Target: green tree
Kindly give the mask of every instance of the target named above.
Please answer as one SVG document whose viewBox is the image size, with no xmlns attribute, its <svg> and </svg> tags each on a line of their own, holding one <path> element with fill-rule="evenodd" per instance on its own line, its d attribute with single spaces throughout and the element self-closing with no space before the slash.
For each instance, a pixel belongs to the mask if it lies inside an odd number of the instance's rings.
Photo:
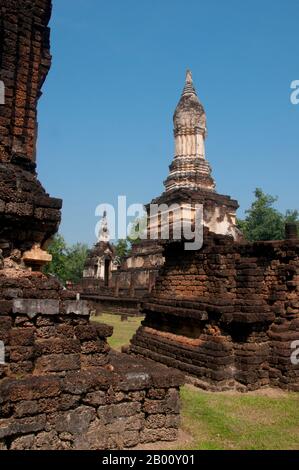
<svg viewBox="0 0 299 470">
<path fill-rule="evenodd" d="M 297 223 L 298 225 L 299 218 L 299 214 L 298 210 L 287 210 L 285 216 L 285 222 L 288 223 Z"/>
<path fill-rule="evenodd" d="M 284 238 L 285 230 L 285 222 L 298 222 L 298 210 L 287 210 L 285 215 L 281 213 L 274 207 L 273 207 L 278 198 L 264 193 L 259 187 L 254 191 L 255 198 L 249 210 L 246 210 L 246 216 L 244 220 L 238 220 L 238 227 L 243 233 L 246 239 L 250 241 L 267 240 L 278 240 Z"/>
<path fill-rule="evenodd" d="M 123 239 L 120 239 L 115 245 L 116 252 L 116 256 L 119 258 L 120 262 L 129 254 L 130 248 L 130 247 L 127 240 Z"/>
<path fill-rule="evenodd" d="M 70 281 L 75 284 L 79 282 L 82 278 L 84 266 L 87 258 L 88 246 L 80 243 L 76 243 L 76 244 L 72 246 L 67 249 L 66 270 L 67 274 L 67 278 L 66 280 Z"/>
<path fill-rule="evenodd" d="M 145 215 L 140 218 L 136 218 L 131 224 L 130 228 L 130 232 L 126 239 L 121 239 L 114 245 L 116 250 L 116 255 L 121 263 L 125 257 L 130 255 L 132 249 L 132 245 L 135 244 L 140 243 L 141 239 L 139 236 L 139 233 L 144 232 L 147 226 L 147 216 Z"/>
<path fill-rule="evenodd" d="M 46 274 L 53 275 L 57 277 L 57 278 L 64 283 L 67 277 L 66 266 L 67 250 L 67 246 L 65 241 L 63 237 L 58 233 L 53 239 L 50 244 L 48 248 L 48 252 L 52 255 L 52 260 L 50 264 L 46 266 L 44 270 Z"/>
<path fill-rule="evenodd" d="M 52 261 L 45 269 L 45 273 L 56 276 L 64 285 L 68 280 L 76 284 L 82 277 L 83 270 L 87 255 L 88 249 L 86 245 L 80 243 L 70 246 L 68 246 L 61 234 L 57 234 L 47 249 L 52 256 Z"/>
<path fill-rule="evenodd" d="M 130 234 L 128 235 L 127 240 L 130 244 L 130 245 L 140 243 L 141 239 L 142 240 L 139 235 L 144 233 L 147 227 L 148 219 L 147 221 L 147 216 L 146 214 L 139 218 L 136 218 L 132 223 L 130 229 Z"/>
</svg>

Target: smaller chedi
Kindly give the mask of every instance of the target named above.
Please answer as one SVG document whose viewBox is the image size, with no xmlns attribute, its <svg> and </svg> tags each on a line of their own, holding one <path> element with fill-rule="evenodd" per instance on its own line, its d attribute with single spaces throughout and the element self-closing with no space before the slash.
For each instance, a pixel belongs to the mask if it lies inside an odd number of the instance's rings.
<svg viewBox="0 0 299 470">
<path fill-rule="evenodd" d="M 110 281 L 113 271 L 117 269 L 117 260 L 115 248 L 110 242 L 110 235 L 108 225 L 107 215 L 105 211 L 101 221 L 97 243 L 94 246 L 89 252 L 87 258 L 84 268 L 83 275 L 83 290 L 95 290 L 102 289 L 109 286 Z"/>
</svg>

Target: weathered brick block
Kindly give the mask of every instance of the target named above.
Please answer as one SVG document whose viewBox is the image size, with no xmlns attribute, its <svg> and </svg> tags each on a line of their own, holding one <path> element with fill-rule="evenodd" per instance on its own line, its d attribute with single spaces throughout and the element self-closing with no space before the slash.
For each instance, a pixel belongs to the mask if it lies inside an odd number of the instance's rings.
<svg viewBox="0 0 299 470">
<path fill-rule="evenodd" d="M 132 416 L 126 417 L 122 416 L 120 417 L 116 417 L 110 423 L 106 423 L 105 429 L 109 434 L 113 434 L 122 433 L 126 431 L 137 431 L 141 430 L 144 426 L 144 413 L 137 413 Z"/>
<path fill-rule="evenodd" d="M 83 401 L 86 404 L 97 407 L 103 405 L 105 405 L 107 402 L 107 392 L 99 390 L 98 391 L 92 392 L 87 394 Z"/>
<path fill-rule="evenodd" d="M 92 325 L 79 325 L 75 327 L 75 333 L 77 337 L 80 341 L 88 341 L 97 340 L 98 336 L 96 328 Z"/>
<path fill-rule="evenodd" d="M 66 314 L 71 314 L 81 316 L 85 316 L 89 317 L 90 313 L 90 310 L 86 301 L 64 301 L 62 305 L 63 305 L 62 308 L 63 312 L 65 309 Z"/>
<path fill-rule="evenodd" d="M 81 363 L 80 362 L 80 354 L 52 354 L 47 356 L 42 356 L 37 359 L 35 363 L 35 368 L 36 372 L 44 373 L 47 372 L 58 372 L 74 370 L 80 370 Z"/>
<path fill-rule="evenodd" d="M 10 317 L 4 316 L 0 316 L 0 341 L 3 341 L 5 344 L 8 343 L 10 336 L 10 330 L 12 325 L 12 321 Z"/>
<path fill-rule="evenodd" d="M 33 318 L 39 314 L 44 315 L 57 315 L 59 312 L 59 301 L 52 299 L 26 299 L 14 299 L 13 304 L 13 313 L 18 314 L 26 314 L 29 318 Z"/>
<path fill-rule="evenodd" d="M 135 415 L 141 411 L 141 404 L 137 402 L 132 402 L 128 403 L 123 403 L 119 404 L 100 407 L 98 409 L 97 414 L 100 420 L 105 424 L 112 423 L 116 418 L 123 417 L 129 417 Z"/>
<path fill-rule="evenodd" d="M 130 448 L 136 446 L 140 441 L 140 436 L 138 431 L 125 431 L 122 436 L 123 440 L 123 446 L 127 448 Z"/>
<path fill-rule="evenodd" d="M 13 346 L 33 346 L 34 342 L 34 338 L 35 330 L 34 328 L 12 328 L 10 331 L 10 345 Z"/>
<path fill-rule="evenodd" d="M 6 300 L 0 300 L 0 316 L 5 315 L 7 315 L 11 313 L 12 309 L 12 301 Z"/>
<path fill-rule="evenodd" d="M 33 347 L 19 346 L 11 346 L 9 350 L 9 358 L 11 362 L 21 362 L 30 360 L 34 358 L 35 356 L 34 348 Z"/>
<path fill-rule="evenodd" d="M 40 416 L 18 419 L 10 419 L 0 420 L 0 438 L 8 437 L 15 435 L 28 434 L 34 432 L 34 433 L 45 429 L 46 423 L 46 415 L 40 415 Z"/>
<path fill-rule="evenodd" d="M 66 339 L 56 338 L 50 338 L 52 339 L 39 340 L 35 342 L 34 348 L 37 355 L 46 355 L 63 354 L 65 355 L 73 353 L 79 353 L 81 350 L 81 346 L 79 341 L 74 339 L 64 338 Z"/>
<path fill-rule="evenodd" d="M 92 420 L 94 420 L 96 416 L 96 411 L 91 407 L 81 406 L 73 410 L 63 413 L 58 414 L 53 416 L 50 420 L 53 424 L 57 432 L 67 432 L 73 435 L 79 435 L 87 431 Z"/>
<path fill-rule="evenodd" d="M 145 427 L 149 428 L 158 429 L 163 428 L 165 424 L 166 416 L 163 414 L 150 414 L 146 419 Z"/>
<path fill-rule="evenodd" d="M 28 378 L 15 380 L 9 379 L 5 379 L 0 382 L 0 403 L 8 401 L 13 402 L 24 400 L 33 400 L 50 397 L 57 397 L 61 392 L 61 386 L 60 379 L 57 377 L 42 376 L 38 377 L 32 376 L 26 377 Z"/>
<path fill-rule="evenodd" d="M 111 375 L 108 371 L 97 369 L 91 370 L 86 370 L 78 372 L 70 372 L 66 374 L 65 378 L 61 381 L 61 385 L 64 392 L 73 394 L 78 395 L 84 394 L 92 391 L 96 388 L 104 391 L 108 389 L 112 385 Z"/>
<path fill-rule="evenodd" d="M 175 429 L 170 428 L 164 429 L 165 428 L 160 429 L 144 428 L 140 433 L 140 442 L 143 443 L 148 443 L 158 441 L 172 441 L 176 440 L 178 435 L 178 431 Z"/>
</svg>

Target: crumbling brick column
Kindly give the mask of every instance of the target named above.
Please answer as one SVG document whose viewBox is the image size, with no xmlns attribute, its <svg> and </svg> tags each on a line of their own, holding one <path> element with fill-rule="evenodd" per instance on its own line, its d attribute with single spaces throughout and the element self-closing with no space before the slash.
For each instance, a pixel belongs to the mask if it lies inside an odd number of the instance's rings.
<svg viewBox="0 0 299 470">
<path fill-rule="evenodd" d="M 14 252 L 14 258 L 20 260 L 24 252 L 30 250 L 35 245 L 43 247 L 47 241 L 57 230 L 60 220 L 60 210 L 63 202 L 58 199 L 50 198 L 37 179 L 35 168 L 36 139 L 37 135 L 37 105 L 43 83 L 47 75 L 51 63 L 48 22 L 51 14 L 51 0 L 0 0 L 0 80 L 4 83 L 5 97 L 5 103 L 0 105 L 0 249 L 7 258 L 15 249 L 20 252 Z"/>
<path fill-rule="evenodd" d="M 41 88 L 50 67 L 51 61 L 49 38 L 49 30 L 47 26 L 51 13 L 51 2 L 47 0 L 0 0 L 0 78 L 5 86 L 5 105 L 0 107 L 0 130 L 1 134 L 0 149 L 0 161 L 8 162 L 17 156 L 25 158 L 34 163 L 36 154 L 37 110 L 37 102 L 41 93 Z"/>
</svg>

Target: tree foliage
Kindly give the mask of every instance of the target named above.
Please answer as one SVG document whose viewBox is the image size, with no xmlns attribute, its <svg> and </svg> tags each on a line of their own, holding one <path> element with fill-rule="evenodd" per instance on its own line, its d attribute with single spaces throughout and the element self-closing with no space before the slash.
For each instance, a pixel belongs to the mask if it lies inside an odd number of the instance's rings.
<svg viewBox="0 0 299 470">
<path fill-rule="evenodd" d="M 121 239 L 115 244 L 116 256 L 119 258 L 120 262 L 128 255 L 130 251 L 130 247 L 128 241 L 125 239 Z"/>
<path fill-rule="evenodd" d="M 130 232 L 127 238 L 128 243 L 132 246 L 134 244 L 140 243 L 142 239 L 142 235 L 144 236 L 145 232 L 147 228 L 148 219 L 146 214 L 145 213 L 142 217 L 138 218 L 137 218 L 131 223 Z"/>
<path fill-rule="evenodd" d="M 250 208 L 245 212 L 246 216 L 244 220 L 238 220 L 238 227 L 243 233 L 246 239 L 250 241 L 267 240 L 276 240 L 283 239 L 285 234 L 285 222 L 294 222 L 298 223 L 299 219 L 299 214 L 297 210 L 287 210 L 285 214 L 280 213 L 274 206 L 278 198 L 264 193 L 260 188 L 256 188 L 255 193 L 254 191 L 255 199 Z"/>
<path fill-rule="evenodd" d="M 147 217 L 146 215 L 140 218 L 136 218 L 131 224 L 129 234 L 126 239 L 121 239 L 114 245 L 116 250 L 116 255 L 119 259 L 121 263 L 125 257 L 130 255 L 132 249 L 132 245 L 140 243 L 141 239 L 140 234 L 144 232 L 147 226 Z"/>
<path fill-rule="evenodd" d="M 52 257 L 52 261 L 45 269 L 45 273 L 56 276 L 64 285 L 68 281 L 75 283 L 79 282 L 82 277 L 84 265 L 86 260 L 88 249 L 87 245 L 79 243 L 70 246 L 69 247 L 61 234 L 57 234 L 49 246 L 48 250 Z"/>
</svg>

